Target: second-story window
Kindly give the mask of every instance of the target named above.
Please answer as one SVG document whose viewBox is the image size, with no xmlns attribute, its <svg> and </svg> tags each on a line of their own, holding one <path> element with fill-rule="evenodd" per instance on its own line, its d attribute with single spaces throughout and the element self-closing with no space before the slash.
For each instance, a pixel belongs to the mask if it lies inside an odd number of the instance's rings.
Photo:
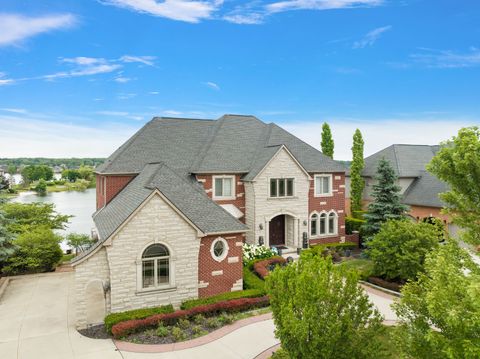
<svg viewBox="0 0 480 359">
<path fill-rule="evenodd" d="M 213 176 L 213 199 L 235 199 L 235 176 Z"/>
<path fill-rule="evenodd" d="M 332 175 L 326 174 L 328 175 L 315 175 L 314 178 L 314 193 L 315 197 L 326 196 L 331 196 L 332 194 Z"/>
<path fill-rule="evenodd" d="M 277 179 L 274 178 L 270 179 L 270 197 L 274 198 L 291 197 L 294 195 L 294 179 L 292 178 L 285 178 Z"/>
</svg>

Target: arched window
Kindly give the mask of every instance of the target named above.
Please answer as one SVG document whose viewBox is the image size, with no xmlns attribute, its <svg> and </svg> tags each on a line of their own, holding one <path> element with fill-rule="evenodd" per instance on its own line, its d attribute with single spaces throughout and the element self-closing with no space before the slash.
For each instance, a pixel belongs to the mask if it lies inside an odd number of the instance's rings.
<svg viewBox="0 0 480 359">
<path fill-rule="evenodd" d="M 161 244 L 153 244 L 146 248 L 142 255 L 142 288 L 153 288 L 170 284 L 170 261 L 168 248 Z"/>
<path fill-rule="evenodd" d="M 327 232 L 327 217 L 326 213 L 322 213 L 320 216 L 319 234 L 321 235 L 325 235 Z"/>
<path fill-rule="evenodd" d="M 311 236 L 316 236 L 318 233 L 318 214 L 314 213 L 311 217 Z"/>
<path fill-rule="evenodd" d="M 330 212 L 328 216 L 328 234 L 336 234 L 337 232 L 337 214 L 334 212 Z"/>
</svg>

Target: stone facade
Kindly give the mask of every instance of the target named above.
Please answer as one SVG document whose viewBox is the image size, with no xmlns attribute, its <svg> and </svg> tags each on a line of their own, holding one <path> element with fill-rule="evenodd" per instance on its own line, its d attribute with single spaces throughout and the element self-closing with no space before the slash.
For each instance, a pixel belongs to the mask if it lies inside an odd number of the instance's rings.
<svg viewBox="0 0 480 359">
<path fill-rule="evenodd" d="M 298 246 L 301 241 L 301 233 L 307 232 L 307 227 L 302 223 L 308 220 L 308 212 L 309 200 L 308 195 L 310 182 L 307 175 L 285 148 L 282 148 L 272 159 L 252 183 L 246 184 L 247 201 L 246 202 L 246 223 L 249 227 L 251 232 L 246 239 L 251 243 L 258 243 L 259 237 L 263 237 L 265 245 L 269 246 L 269 224 L 272 219 L 278 215 L 285 215 L 286 219 L 286 242 L 292 246 Z M 271 198 L 269 192 L 271 178 L 294 178 L 294 196 L 290 198 Z"/>
</svg>

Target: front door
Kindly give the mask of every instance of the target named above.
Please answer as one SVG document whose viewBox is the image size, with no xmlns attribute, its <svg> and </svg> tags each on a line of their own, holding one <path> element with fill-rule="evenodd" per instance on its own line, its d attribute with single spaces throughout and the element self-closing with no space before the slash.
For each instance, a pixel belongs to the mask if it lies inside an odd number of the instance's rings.
<svg viewBox="0 0 480 359">
<path fill-rule="evenodd" d="M 284 215 L 280 215 L 276 217 L 275 217 L 270 221 L 269 228 L 269 245 L 272 246 L 280 246 L 285 244 L 285 217 Z"/>
</svg>

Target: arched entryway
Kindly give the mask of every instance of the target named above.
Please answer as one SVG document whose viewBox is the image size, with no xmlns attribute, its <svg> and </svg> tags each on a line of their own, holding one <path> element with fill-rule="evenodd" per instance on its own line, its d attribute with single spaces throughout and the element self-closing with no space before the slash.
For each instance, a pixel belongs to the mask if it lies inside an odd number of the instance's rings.
<svg viewBox="0 0 480 359">
<path fill-rule="evenodd" d="M 299 246 L 299 219 L 295 216 L 289 214 L 283 213 L 275 215 L 266 221 L 267 229 L 267 233 L 268 239 L 266 244 L 271 247 L 288 247 L 295 248 Z"/>
</svg>

